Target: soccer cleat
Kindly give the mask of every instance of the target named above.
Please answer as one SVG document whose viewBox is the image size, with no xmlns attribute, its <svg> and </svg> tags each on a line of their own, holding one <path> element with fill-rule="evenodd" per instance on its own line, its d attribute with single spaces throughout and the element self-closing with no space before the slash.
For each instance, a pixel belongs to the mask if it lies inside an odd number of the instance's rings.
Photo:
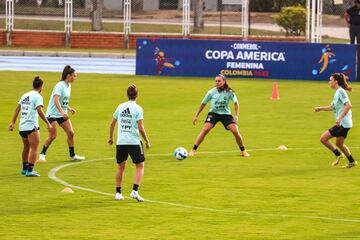
<svg viewBox="0 0 360 240">
<path fill-rule="evenodd" d="M 115 200 L 120 200 L 118 201 L 123 200 L 124 200 L 124 196 L 120 193 L 118 191 L 115 195 Z"/>
<path fill-rule="evenodd" d="M 25 175 L 27 171 L 28 170 L 22 170 L 21 173 L 23 175 Z"/>
<path fill-rule="evenodd" d="M 47 162 L 46 159 L 46 155 L 44 154 L 40 154 L 39 159 L 35 162 Z"/>
<path fill-rule="evenodd" d="M 342 155 L 337 156 L 336 160 L 332 163 L 332 166 L 334 166 L 338 165 L 343 158 L 344 158 L 344 154 L 340 154 Z"/>
<path fill-rule="evenodd" d="M 75 155 L 69 159 L 72 161 L 76 161 L 85 160 L 85 157 L 83 156 Z"/>
<path fill-rule="evenodd" d="M 188 154 L 188 156 L 190 156 L 191 157 L 195 155 L 196 151 L 197 150 L 192 149 L 191 150 Z"/>
<path fill-rule="evenodd" d="M 243 157 L 248 157 L 251 155 L 245 150 L 240 152 L 242 153 L 240 155 Z"/>
<path fill-rule="evenodd" d="M 40 177 L 40 174 L 38 172 L 34 171 L 29 172 L 27 171 L 25 175 L 27 177 Z"/>
<path fill-rule="evenodd" d="M 357 161 L 353 161 L 355 162 L 350 162 L 346 165 L 345 165 L 341 167 L 345 169 L 348 168 L 352 168 L 357 166 Z"/>
<path fill-rule="evenodd" d="M 131 198 L 135 199 L 139 202 L 143 202 L 145 200 L 139 195 L 138 191 L 135 191 L 133 189 L 130 195 Z"/>
</svg>

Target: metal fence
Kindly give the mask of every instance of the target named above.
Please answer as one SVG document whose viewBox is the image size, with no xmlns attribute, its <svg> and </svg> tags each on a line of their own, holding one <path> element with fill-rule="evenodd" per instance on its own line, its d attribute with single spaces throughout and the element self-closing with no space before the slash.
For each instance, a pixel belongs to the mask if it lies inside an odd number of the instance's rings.
<svg viewBox="0 0 360 240">
<path fill-rule="evenodd" d="M 331 41 L 335 42 L 345 38 L 346 42 L 349 38 L 348 28 L 344 19 L 344 14 L 346 10 L 353 5 L 354 1 L 352 0 L 323 0 L 322 19 L 322 25 L 321 34 L 324 41 Z"/>
<path fill-rule="evenodd" d="M 232 35 L 246 38 L 248 34 L 252 36 L 285 36 L 285 32 L 275 21 L 276 12 L 260 12 L 248 11 L 249 0 L 0 0 L 0 29 L 6 29 L 6 10 L 7 2 L 13 2 L 14 8 L 13 29 L 21 29 L 63 31 L 93 31 L 139 33 L 149 33 L 187 35 Z M 316 15 L 310 15 L 307 25 L 315 25 L 312 21 L 319 20 L 318 39 L 348 39 L 348 31 L 343 16 L 345 9 L 353 5 L 353 0 L 307 0 L 309 15 L 312 2 L 315 2 Z M 309 28 L 306 35 L 310 38 L 311 30 Z"/>
<path fill-rule="evenodd" d="M 104 0 L 100 1 L 88 0 L 70 0 L 72 12 L 66 12 L 66 4 L 67 0 L 10 0 L 14 2 L 14 29 L 39 30 L 65 31 L 65 16 L 68 15 L 67 19 L 71 19 L 72 25 L 72 31 L 95 31 L 118 32 L 123 32 L 123 27 L 122 23 L 123 17 L 122 1 L 116 0 L 112 1 Z M 0 29 L 5 29 L 5 12 L 6 0 L 0 0 Z M 102 21 L 100 25 L 98 25 L 92 20 L 97 17 L 100 17 Z M 103 1 L 104 4 L 98 4 L 98 3 Z"/>
<path fill-rule="evenodd" d="M 127 1 L 131 2 L 131 24 L 131 33 L 150 33 L 173 34 L 185 35 L 189 34 L 244 35 L 243 24 L 249 19 L 242 13 L 247 10 L 240 4 L 249 0 L 201 0 L 121 0 L 72 0 L 72 31 L 94 31 L 117 32 L 124 32 L 124 9 Z M 5 30 L 5 1 L 14 1 L 14 29 L 46 30 L 65 31 L 65 12 L 66 0 L 0 0 L 0 28 Z M 96 19 L 101 19 L 101 21 L 96 21 Z"/>
<path fill-rule="evenodd" d="M 242 35 L 242 5 L 239 3 L 244 1 L 233 1 L 232 5 L 226 4 L 226 1 L 208 1 L 173 0 L 163 1 L 159 0 L 155 1 L 149 0 L 146 1 L 132 0 L 132 32 L 150 33 L 172 34 L 189 35 L 200 34 L 213 35 L 211 34 L 222 35 L 226 34 L 231 35 Z"/>
</svg>

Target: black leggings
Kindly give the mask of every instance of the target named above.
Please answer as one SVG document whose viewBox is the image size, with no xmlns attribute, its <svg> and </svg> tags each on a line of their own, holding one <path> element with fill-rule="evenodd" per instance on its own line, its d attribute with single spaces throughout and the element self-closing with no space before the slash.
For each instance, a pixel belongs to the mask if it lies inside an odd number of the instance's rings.
<svg viewBox="0 0 360 240">
<path fill-rule="evenodd" d="M 349 29 L 350 39 L 351 44 L 354 44 L 355 43 L 355 39 L 356 37 L 356 42 L 359 46 L 360 42 L 360 25 L 351 25 Z"/>
</svg>

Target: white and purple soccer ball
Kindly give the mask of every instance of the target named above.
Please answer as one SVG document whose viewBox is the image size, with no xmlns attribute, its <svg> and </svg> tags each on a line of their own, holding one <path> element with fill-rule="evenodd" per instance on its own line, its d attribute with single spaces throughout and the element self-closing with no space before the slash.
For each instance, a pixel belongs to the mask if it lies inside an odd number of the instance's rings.
<svg viewBox="0 0 360 240">
<path fill-rule="evenodd" d="M 188 153 L 186 149 L 182 147 L 178 147 L 174 152 L 174 157 L 178 160 L 184 160 L 187 156 Z"/>
</svg>

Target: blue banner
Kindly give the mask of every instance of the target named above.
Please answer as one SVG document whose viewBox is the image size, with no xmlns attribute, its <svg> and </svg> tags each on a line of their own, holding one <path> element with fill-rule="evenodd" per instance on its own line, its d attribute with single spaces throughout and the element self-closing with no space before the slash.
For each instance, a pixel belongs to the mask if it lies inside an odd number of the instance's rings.
<svg viewBox="0 0 360 240">
<path fill-rule="evenodd" d="M 295 79 L 300 80 L 327 80 L 332 73 L 338 72 L 344 73 L 349 76 L 351 82 L 356 80 L 356 71 L 357 51 L 355 45 L 335 44 L 322 44 L 279 42 L 259 42 L 237 41 L 205 40 L 161 39 L 137 39 L 136 70 L 137 75 L 191 76 L 212 77 L 220 73 L 228 77 L 247 78 Z"/>
</svg>

